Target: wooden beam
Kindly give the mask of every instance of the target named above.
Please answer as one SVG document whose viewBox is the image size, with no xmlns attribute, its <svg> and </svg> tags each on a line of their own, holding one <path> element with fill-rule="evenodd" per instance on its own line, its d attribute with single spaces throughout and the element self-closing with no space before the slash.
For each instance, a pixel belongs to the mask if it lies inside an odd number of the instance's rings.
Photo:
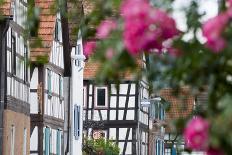
<svg viewBox="0 0 232 155">
<path fill-rule="evenodd" d="M 128 108 L 129 97 L 130 98 L 129 96 L 131 87 L 131 84 L 128 84 L 127 95 L 125 103 L 125 107 L 124 111 L 123 120 L 127 120 L 126 119 Z"/>
<path fill-rule="evenodd" d="M 131 128 L 127 128 L 126 136 L 124 145 L 122 154 L 124 155 L 126 153 L 127 143 L 129 137 L 130 129 Z"/>
</svg>

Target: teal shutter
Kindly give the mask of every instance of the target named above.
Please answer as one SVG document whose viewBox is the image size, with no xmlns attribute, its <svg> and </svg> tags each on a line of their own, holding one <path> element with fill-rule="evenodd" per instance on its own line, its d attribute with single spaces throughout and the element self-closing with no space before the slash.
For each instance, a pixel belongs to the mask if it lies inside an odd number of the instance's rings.
<svg viewBox="0 0 232 155">
<path fill-rule="evenodd" d="M 176 150 L 173 146 L 172 148 L 172 152 L 171 150 L 172 154 L 172 155 L 176 155 Z"/>
<path fill-rule="evenodd" d="M 45 129 L 45 155 L 49 155 L 50 153 L 50 130 L 47 126 Z"/>
<path fill-rule="evenodd" d="M 48 89 L 47 87 L 48 91 L 48 95 L 52 96 L 51 95 L 51 71 L 49 68 L 47 71 L 47 85 Z"/>
<path fill-rule="evenodd" d="M 160 155 L 160 141 L 158 139 L 158 155 Z"/>
<path fill-rule="evenodd" d="M 59 96 L 62 97 L 63 95 L 63 86 L 62 77 L 63 76 L 59 75 Z"/>
<path fill-rule="evenodd" d="M 61 131 L 59 130 L 57 130 L 57 143 L 56 148 L 57 152 L 56 150 L 57 154 L 58 155 L 60 155 L 60 152 L 61 148 L 60 150 L 61 146 Z"/>
</svg>

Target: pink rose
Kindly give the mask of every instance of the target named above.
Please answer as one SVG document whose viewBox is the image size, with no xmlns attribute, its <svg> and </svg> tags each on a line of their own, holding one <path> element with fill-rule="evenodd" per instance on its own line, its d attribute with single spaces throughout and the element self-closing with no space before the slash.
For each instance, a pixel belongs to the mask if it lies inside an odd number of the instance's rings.
<svg viewBox="0 0 232 155">
<path fill-rule="evenodd" d="M 96 47 L 96 42 L 94 41 L 89 41 L 85 43 L 84 44 L 84 55 L 87 57 L 91 55 L 94 51 Z"/>
<path fill-rule="evenodd" d="M 133 18 L 142 18 L 140 19 L 146 18 L 149 13 L 151 7 L 150 6 L 147 0 L 125 0 L 124 2 L 123 0 L 123 4 L 122 2 L 120 13 L 121 11 L 121 16 L 125 19 L 133 20 Z"/>
<path fill-rule="evenodd" d="M 113 48 L 109 48 L 106 50 L 105 57 L 108 59 L 112 59 L 115 54 L 115 52 Z"/>
<path fill-rule="evenodd" d="M 209 148 L 206 153 L 208 154 L 206 155 L 224 155 L 223 151 L 219 149 L 213 148 Z"/>
<path fill-rule="evenodd" d="M 115 21 L 111 20 L 107 19 L 109 20 L 105 20 L 101 22 L 97 29 L 96 37 L 100 39 L 104 39 L 108 37 L 108 36 L 112 30 L 116 29 L 117 25 Z"/>
<path fill-rule="evenodd" d="M 228 0 L 228 2 L 231 8 L 232 4 L 232 0 Z"/>
<path fill-rule="evenodd" d="M 184 138 L 188 148 L 190 148 L 194 150 L 205 150 L 207 148 L 208 142 L 208 135 L 209 125 L 208 121 L 204 119 L 201 117 L 198 116 L 189 121 L 184 131 Z"/>
<path fill-rule="evenodd" d="M 121 14 L 124 20 L 123 40 L 125 47 L 131 55 L 135 55 L 145 50 L 149 51 L 155 49 L 161 52 L 163 42 L 168 39 L 173 37 L 179 33 L 176 27 L 175 21 L 171 18 L 165 12 L 155 8 L 151 6 L 147 0 L 126 0 L 122 2 L 121 10 Z"/>
<path fill-rule="evenodd" d="M 219 52 L 223 50 L 224 47 L 225 49 L 226 43 L 225 39 L 223 39 L 222 34 L 225 29 L 226 26 L 229 20 L 229 16 L 227 12 L 224 12 L 215 17 L 210 19 L 204 24 L 202 30 L 203 28 L 203 34 L 206 38 L 207 39 L 206 46 L 211 49 L 215 52 Z"/>
</svg>

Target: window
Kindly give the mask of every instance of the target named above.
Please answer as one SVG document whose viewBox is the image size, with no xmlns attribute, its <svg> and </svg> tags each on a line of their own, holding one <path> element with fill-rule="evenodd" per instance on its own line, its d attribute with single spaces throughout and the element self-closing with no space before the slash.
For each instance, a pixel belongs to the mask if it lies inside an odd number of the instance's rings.
<svg viewBox="0 0 232 155">
<path fill-rule="evenodd" d="M 51 83 L 51 70 L 49 69 L 47 69 L 47 84 L 48 96 L 51 97 L 52 95 L 52 93 L 51 86 L 52 88 Z"/>
<path fill-rule="evenodd" d="M 96 107 L 107 107 L 107 97 L 108 99 L 107 94 L 107 87 L 96 87 L 95 98 Z"/>
<path fill-rule="evenodd" d="M 86 108 L 87 108 L 87 101 L 86 97 L 87 97 L 86 91 L 86 87 L 83 87 L 83 107 Z"/>
<path fill-rule="evenodd" d="M 59 94 L 60 100 L 62 98 L 63 94 L 63 80 L 61 75 L 59 75 Z"/>
<path fill-rule="evenodd" d="M 74 108 L 74 136 L 77 141 L 80 135 L 80 106 L 75 105 Z"/>
<path fill-rule="evenodd" d="M 59 18 L 57 18 L 55 26 L 55 40 L 59 42 L 63 41 L 62 40 L 62 38 L 61 31 L 62 33 L 61 26 L 61 22 Z"/>
<path fill-rule="evenodd" d="M 156 155 L 163 155 L 164 153 L 164 145 L 163 141 L 158 139 L 157 141 L 156 139 Z"/>
<path fill-rule="evenodd" d="M 106 131 L 102 130 L 94 130 L 93 133 L 93 139 L 107 138 L 106 137 Z"/>
<path fill-rule="evenodd" d="M 27 149 L 26 151 L 27 147 L 26 149 L 27 143 L 27 130 L 28 129 L 24 128 L 23 139 L 23 155 L 27 155 Z"/>
<path fill-rule="evenodd" d="M 171 155 L 171 148 L 165 148 L 165 155 Z"/>
<path fill-rule="evenodd" d="M 27 45 L 24 45 L 24 81 L 27 82 L 28 80 L 28 50 Z"/>
<path fill-rule="evenodd" d="M 47 127 L 45 129 L 45 155 L 50 155 L 50 129 L 51 128 Z"/>
<path fill-rule="evenodd" d="M 164 120 L 165 115 L 165 111 L 162 103 L 158 102 L 155 102 L 151 104 L 150 113 L 150 117 L 155 119 Z"/>
<path fill-rule="evenodd" d="M 15 149 L 15 127 L 13 124 L 11 127 L 11 151 L 10 155 L 14 155 Z"/>
<path fill-rule="evenodd" d="M 78 44 L 75 49 L 75 55 L 80 55 L 81 53 L 81 46 L 82 45 Z M 77 60 L 75 60 L 75 66 L 81 67 L 81 61 Z"/>
<path fill-rule="evenodd" d="M 12 35 L 11 40 L 11 47 L 12 61 L 12 74 L 16 75 L 16 40 L 15 36 Z"/>
<path fill-rule="evenodd" d="M 11 13 L 13 16 L 13 21 L 17 22 L 16 21 L 16 0 L 12 0 L 11 5 Z"/>
</svg>

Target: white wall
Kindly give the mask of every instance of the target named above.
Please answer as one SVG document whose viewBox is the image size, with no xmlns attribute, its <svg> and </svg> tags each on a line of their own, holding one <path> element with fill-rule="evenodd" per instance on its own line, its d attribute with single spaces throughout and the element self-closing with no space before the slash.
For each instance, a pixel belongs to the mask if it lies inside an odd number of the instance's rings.
<svg viewBox="0 0 232 155">
<path fill-rule="evenodd" d="M 71 133 L 71 155 L 82 154 L 82 141 L 83 121 L 82 117 L 83 109 L 83 70 L 80 66 L 76 66 L 75 63 L 76 62 L 72 60 L 72 68 L 71 87 L 71 105 L 72 103 L 71 110 L 71 120 L 72 124 Z M 80 135 L 78 139 L 76 140 L 74 136 L 74 115 L 73 117 L 74 106 L 75 104 L 79 106 L 80 106 Z M 80 37 L 77 42 L 77 46 L 79 44 L 81 47 L 81 53 L 83 53 L 82 40 L 82 38 Z M 72 50 L 71 55 L 74 55 L 75 53 L 75 47 L 73 47 Z M 82 67 L 84 62 L 80 62 L 82 63 L 81 65 Z"/>
</svg>

